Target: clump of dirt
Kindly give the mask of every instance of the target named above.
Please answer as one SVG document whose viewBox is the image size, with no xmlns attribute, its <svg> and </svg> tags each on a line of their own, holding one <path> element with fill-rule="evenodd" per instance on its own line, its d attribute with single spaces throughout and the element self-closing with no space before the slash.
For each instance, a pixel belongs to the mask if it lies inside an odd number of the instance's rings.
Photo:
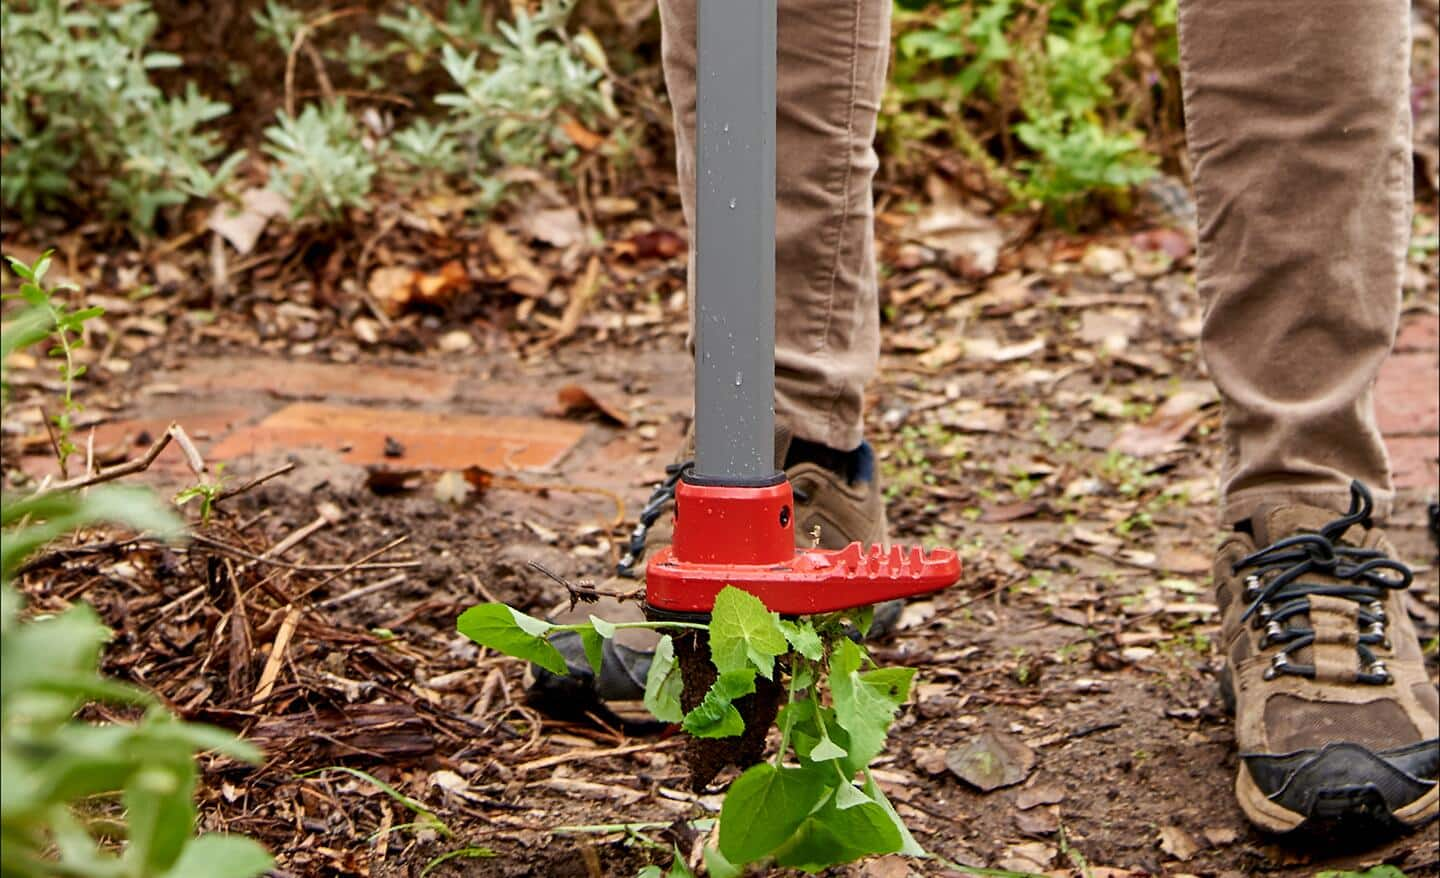
<svg viewBox="0 0 1440 878">
<path fill-rule="evenodd" d="M 690 787 L 697 792 L 706 788 L 722 770 L 731 765 L 744 769 L 763 760 L 767 734 L 776 719 L 784 692 L 777 681 L 756 677 L 756 692 L 733 702 L 745 723 L 745 732 L 736 738 L 690 738 L 684 752 L 684 761 L 690 772 Z M 717 676 L 716 670 L 709 660 L 709 650 L 702 634 L 692 631 L 675 637 L 675 655 L 683 677 L 682 706 L 688 711 L 697 707 Z"/>
</svg>

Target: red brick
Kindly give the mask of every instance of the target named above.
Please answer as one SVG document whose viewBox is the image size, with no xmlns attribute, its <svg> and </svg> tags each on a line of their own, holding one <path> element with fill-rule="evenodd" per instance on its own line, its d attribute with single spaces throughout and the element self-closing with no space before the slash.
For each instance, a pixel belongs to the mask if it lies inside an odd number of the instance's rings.
<svg viewBox="0 0 1440 878">
<path fill-rule="evenodd" d="M 1424 314 L 1409 315 L 1402 319 L 1395 346 L 1396 352 L 1422 352 L 1440 350 L 1440 315 Z"/>
<path fill-rule="evenodd" d="M 1387 437 L 1385 441 L 1390 454 L 1392 471 L 1396 487 L 1402 489 L 1420 489 L 1433 493 L 1440 485 L 1440 452 L 1440 437 L 1431 436 L 1411 436 Z"/>
<path fill-rule="evenodd" d="M 267 393 L 286 398 L 345 399 L 438 402 L 453 398 L 459 380 L 457 376 L 434 370 L 409 367 L 324 363 L 268 358 L 222 359 L 189 362 L 173 379 L 184 389 L 195 391 L 247 391 Z"/>
<path fill-rule="evenodd" d="M 542 470 L 556 465 L 586 433 L 583 425 L 551 419 L 446 414 L 297 402 L 284 408 L 255 427 L 233 433 L 213 452 L 215 457 L 228 459 L 277 450 L 319 448 L 335 450 L 347 463 L 438 470 L 458 470 L 475 464 L 490 470 Z M 405 452 L 401 457 L 389 458 L 383 453 L 387 436 L 402 445 Z"/>
<path fill-rule="evenodd" d="M 1391 356 L 1381 368 L 1376 390 L 1376 413 L 1381 430 L 1388 435 L 1407 435 L 1432 434 L 1440 430 L 1440 354 L 1430 353 L 1398 353 Z"/>
</svg>

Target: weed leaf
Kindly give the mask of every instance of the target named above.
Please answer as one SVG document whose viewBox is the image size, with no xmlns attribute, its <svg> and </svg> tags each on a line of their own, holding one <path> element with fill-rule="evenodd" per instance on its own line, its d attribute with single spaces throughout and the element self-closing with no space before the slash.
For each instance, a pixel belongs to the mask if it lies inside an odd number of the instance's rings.
<svg viewBox="0 0 1440 878">
<path fill-rule="evenodd" d="M 234 835 L 212 833 L 201 836 L 189 842 L 174 865 L 164 874 L 164 878 L 186 878 L 197 875 L 205 875 L 211 878 L 248 878 L 265 873 L 273 864 L 273 860 L 261 845 L 250 839 Z"/>
<path fill-rule="evenodd" d="M 800 868 L 806 871 L 818 871 L 829 866 L 852 861 L 870 855 L 891 853 L 899 850 L 902 844 L 900 832 L 882 807 L 869 800 L 843 808 L 837 803 L 837 797 L 831 797 L 821 808 L 805 818 L 790 841 L 775 854 L 778 865 Z"/>
<path fill-rule="evenodd" d="M 683 682 L 674 657 L 673 639 L 667 635 L 658 642 L 647 677 L 643 704 L 657 719 L 666 722 L 681 722 L 684 714 L 680 700 Z"/>
<path fill-rule="evenodd" d="M 709 631 L 711 658 L 720 674 L 740 671 L 752 666 L 768 679 L 773 677 L 774 658 L 787 650 L 787 641 L 780 627 L 778 614 L 767 610 L 758 597 L 728 585 L 716 596 Z"/>
<path fill-rule="evenodd" d="M 915 672 L 913 668 L 889 668 L 860 672 L 864 654 L 861 648 L 847 639 L 841 639 L 834 653 L 829 681 L 838 724 L 850 735 L 850 762 L 857 770 L 866 766 L 883 750 L 887 730 L 898 708 L 907 697 L 911 680 Z"/>
<path fill-rule="evenodd" d="M 581 626 L 577 632 L 580 637 L 585 656 L 596 678 L 600 675 L 603 657 L 603 648 L 605 636 L 593 626 Z"/>
<path fill-rule="evenodd" d="M 735 699 L 755 692 L 754 669 L 745 669 L 720 674 L 707 692 L 699 705 L 684 716 L 684 729 L 694 737 L 709 738 L 729 737 L 742 734 L 745 730 L 743 719 L 732 703 Z"/>
<path fill-rule="evenodd" d="M 554 626 L 542 620 L 536 619 L 499 603 L 486 603 L 467 609 L 457 620 L 457 630 L 474 641 L 510 656 L 530 661 L 556 674 L 567 675 L 568 669 L 562 655 L 544 636 Z"/>
<path fill-rule="evenodd" d="M 718 849 L 707 846 L 703 848 L 703 858 L 709 878 L 741 878 L 744 870 L 729 861 Z"/>
<path fill-rule="evenodd" d="M 822 801 L 829 797 L 832 790 L 825 773 L 815 769 L 778 768 L 768 763 L 761 763 L 749 769 L 733 782 L 722 804 L 719 841 L 720 852 L 732 863 L 742 864 L 757 860 L 773 852 L 790 838 Z"/>
<path fill-rule="evenodd" d="M 883 808 L 894 824 L 900 834 L 902 844 L 897 852 L 906 856 L 923 857 L 928 855 L 924 849 L 914 838 L 895 809 L 873 778 L 868 769 L 866 769 L 864 790 L 870 798 Z"/>
<path fill-rule="evenodd" d="M 802 619 L 797 624 L 783 619 L 778 622 L 785 638 L 793 649 L 804 657 L 813 661 L 820 661 L 823 657 L 823 644 L 812 623 L 808 620 Z"/>
</svg>

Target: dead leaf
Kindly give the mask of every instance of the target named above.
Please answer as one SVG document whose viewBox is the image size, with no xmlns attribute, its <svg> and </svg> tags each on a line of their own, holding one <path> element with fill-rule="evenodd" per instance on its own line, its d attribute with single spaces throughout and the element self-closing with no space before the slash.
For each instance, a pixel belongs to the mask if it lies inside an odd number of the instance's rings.
<svg viewBox="0 0 1440 878">
<path fill-rule="evenodd" d="M 474 489 L 460 472 L 448 471 L 441 474 L 434 486 L 434 497 L 442 503 L 457 505 L 463 504 Z"/>
<path fill-rule="evenodd" d="M 1157 456 L 1180 448 L 1184 438 L 1206 417 L 1202 409 L 1213 401 L 1213 395 L 1187 390 L 1178 392 L 1163 404 L 1143 424 L 1132 424 L 1124 426 L 1110 446 L 1110 450 L 1141 457 Z"/>
<path fill-rule="evenodd" d="M 1059 828 L 1059 819 L 1056 813 L 1047 807 L 1033 810 L 1020 812 L 1014 815 L 1014 821 L 1018 829 L 1024 834 L 1039 837 L 1046 837 L 1054 834 Z"/>
<path fill-rule="evenodd" d="M 522 522 L 529 529 L 543 542 L 549 544 L 553 544 L 557 542 L 559 538 L 559 532 L 538 523 L 532 520 L 527 519 Z"/>
<path fill-rule="evenodd" d="M 864 867 L 860 874 L 860 878 L 908 878 L 914 874 L 910 867 L 908 859 L 897 855 L 891 855 L 869 861 Z"/>
<path fill-rule="evenodd" d="M 1031 517 L 1044 508 L 1041 504 L 1031 501 L 1020 501 L 1012 503 L 986 506 L 980 520 L 986 523 L 1000 523 L 1009 522 Z"/>
<path fill-rule="evenodd" d="M 439 338 L 438 347 L 441 352 L 448 353 L 460 353 L 471 349 L 475 346 L 473 338 L 468 331 L 457 329 L 446 333 Z"/>
<path fill-rule="evenodd" d="M 637 212 L 640 208 L 639 202 L 632 198 L 609 196 L 601 196 L 594 199 L 593 206 L 597 216 L 610 219 L 626 216 Z"/>
<path fill-rule="evenodd" d="M 1207 827 L 1201 831 L 1211 846 L 1220 847 L 1232 844 L 1238 840 L 1240 834 L 1232 827 Z"/>
<path fill-rule="evenodd" d="M 444 304 L 457 293 L 467 290 L 470 285 L 470 278 L 463 264 L 457 260 L 450 260 L 443 264 L 438 272 L 431 274 L 419 274 L 415 282 L 415 297 L 424 303 L 438 306 Z"/>
<path fill-rule="evenodd" d="M 289 215 L 291 204 L 282 194 L 266 188 L 254 188 L 242 193 L 238 211 L 233 205 L 223 202 L 216 205 L 207 222 L 207 227 L 219 234 L 241 255 L 248 255 L 254 248 L 270 219 Z"/>
<path fill-rule="evenodd" d="M 963 205 L 956 190 L 935 174 L 926 180 L 926 189 L 933 203 L 917 212 L 902 234 L 905 239 L 917 242 L 940 252 L 967 277 L 980 278 L 994 273 L 1004 239 L 1003 231 L 993 218 L 976 212 Z"/>
<path fill-rule="evenodd" d="M 484 494 L 493 484 L 494 476 L 491 472 L 477 465 L 471 465 L 463 470 L 461 474 L 479 496 Z"/>
<path fill-rule="evenodd" d="M 916 747 L 912 752 L 912 757 L 915 764 L 919 769 L 931 775 L 939 774 L 946 769 L 946 752 L 943 748 L 926 746 Z"/>
<path fill-rule="evenodd" d="M 562 124 L 562 130 L 579 148 L 585 151 L 593 151 L 600 148 L 606 142 L 606 137 L 590 130 L 582 124 L 572 118 L 567 118 Z"/>
<path fill-rule="evenodd" d="M 367 470 L 366 485 L 373 493 L 384 496 L 412 491 L 419 487 L 423 480 L 421 472 L 415 469 L 393 469 L 388 467 L 370 466 Z"/>
<path fill-rule="evenodd" d="M 965 358 L 973 360 L 985 360 L 1000 363 L 1029 358 L 1043 351 L 1046 346 L 1045 336 L 1038 336 L 1026 341 L 1010 345 L 1001 345 L 996 340 L 984 337 L 967 339 L 964 344 Z"/>
<path fill-rule="evenodd" d="M 352 331 L 361 342 L 372 345 L 378 343 L 380 336 L 380 325 L 376 320 L 366 317 L 357 317 L 352 324 Z"/>
<path fill-rule="evenodd" d="M 1035 767 L 1036 753 L 1015 736 L 997 730 L 986 730 L 963 746 L 951 750 L 946 757 L 946 766 L 960 779 L 985 792 L 1017 784 L 1024 780 Z"/>
<path fill-rule="evenodd" d="M 662 229 L 654 229 L 611 244 L 611 250 L 618 257 L 640 260 L 647 259 L 671 259 L 686 251 L 687 245 L 685 239 L 673 231 Z"/>
<path fill-rule="evenodd" d="M 486 227 L 486 240 L 495 262 L 490 268 L 497 280 L 505 283 L 510 291 L 518 295 L 533 298 L 543 297 L 550 287 L 550 276 L 536 265 L 522 249 L 519 243 L 503 227 L 492 223 Z"/>
<path fill-rule="evenodd" d="M 1092 346 L 1097 346 L 1111 353 L 1118 353 L 1125 350 L 1142 326 L 1143 316 L 1139 311 L 1133 309 L 1111 308 L 1109 309 L 1086 309 L 1081 316 L 1081 324 L 1078 335 L 1081 340 Z"/>
<path fill-rule="evenodd" d="M 1125 252 L 1116 248 L 1102 245 L 1092 245 L 1085 253 L 1080 264 L 1091 274 L 1109 276 L 1125 271 L 1130 267 Z"/>
<path fill-rule="evenodd" d="M 570 292 L 570 297 L 554 335 L 547 341 L 547 345 L 552 345 L 572 335 L 578 328 L 586 309 L 598 290 L 601 276 L 601 261 L 598 255 L 592 255 L 582 276 L 577 279 Z"/>
<path fill-rule="evenodd" d="M 1020 810 L 1027 810 L 1042 805 L 1051 805 L 1060 803 L 1065 797 L 1064 791 L 1060 787 L 1045 785 L 1035 785 L 1021 790 L 1016 794 L 1015 807 Z"/>
<path fill-rule="evenodd" d="M 961 432 L 984 433 L 1000 433 L 1006 430 L 1008 423 L 1008 417 L 1005 411 L 995 408 L 982 406 L 966 410 L 959 410 L 952 408 L 946 408 L 939 411 L 937 419 L 941 425 Z"/>
<path fill-rule="evenodd" d="M 1046 871 L 1055 858 L 1056 853 L 1055 849 L 1043 843 L 1035 842 L 1011 846 L 997 864 L 1002 869 L 1015 872 L 1037 873 Z"/>
<path fill-rule="evenodd" d="M 1162 851 L 1181 861 L 1189 860 L 1200 848 L 1197 842 L 1186 832 L 1177 826 L 1171 825 L 1166 825 L 1161 827 L 1159 835 L 1159 843 Z"/>
<path fill-rule="evenodd" d="M 1131 245 L 1135 250 L 1143 252 L 1158 252 L 1163 253 L 1173 260 L 1178 260 L 1190 255 L 1193 249 L 1193 243 L 1191 236 L 1180 230 L 1169 228 L 1156 228 L 1137 233 L 1131 237 Z"/>
<path fill-rule="evenodd" d="M 597 411 L 606 416 L 622 427 L 630 427 L 631 420 L 625 409 L 607 396 L 592 389 L 576 384 L 562 386 L 557 392 L 557 406 L 549 411 L 554 415 L 564 416 L 593 411 Z"/>
<path fill-rule="evenodd" d="M 470 279 L 463 265 L 458 260 L 449 260 L 436 273 L 426 273 L 400 266 L 387 266 L 376 269 L 370 276 L 367 287 L 372 297 L 390 315 L 397 316 L 413 304 L 423 304 L 441 307 L 456 294 L 469 289 Z"/>
<path fill-rule="evenodd" d="M 584 239 L 585 231 L 578 210 L 571 206 L 528 211 L 520 220 L 522 230 L 530 239 L 542 242 L 558 249 L 565 249 Z"/>
<path fill-rule="evenodd" d="M 372 297 L 387 313 L 398 314 L 402 312 L 412 297 L 418 273 L 414 269 L 398 266 L 386 266 L 377 269 L 371 273 L 367 286 Z"/>
<path fill-rule="evenodd" d="M 900 630 L 906 630 L 921 626 L 933 618 L 936 613 L 936 606 L 933 601 L 925 600 L 908 602 L 903 606 L 900 617 L 895 626 Z"/>
</svg>

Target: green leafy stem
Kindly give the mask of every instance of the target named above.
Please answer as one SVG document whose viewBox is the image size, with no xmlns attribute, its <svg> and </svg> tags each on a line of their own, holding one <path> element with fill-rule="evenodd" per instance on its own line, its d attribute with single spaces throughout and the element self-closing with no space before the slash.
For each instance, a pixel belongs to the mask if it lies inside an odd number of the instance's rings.
<svg viewBox="0 0 1440 878">
<path fill-rule="evenodd" d="M 706 849 L 706 861 L 712 876 L 740 875 L 744 865 L 769 860 L 780 866 L 816 871 L 876 854 L 925 855 L 867 768 L 883 750 L 890 725 L 909 694 L 914 669 L 875 667 L 870 655 L 848 635 L 870 627 L 870 608 L 795 620 L 784 619 L 748 592 L 728 586 L 718 594 L 709 624 L 673 622 L 607 622 L 592 616 L 587 623 L 561 625 L 534 618 L 498 602 L 473 607 L 459 617 L 457 630 L 478 643 L 560 674 L 571 672 L 552 638 L 569 631 L 579 636 L 590 667 L 599 674 L 605 640 L 624 628 L 705 630 L 717 678 L 698 704 L 686 713 L 680 702 L 682 684 L 670 634 L 661 637 L 646 681 L 645 706 L 660 720 L 680 723 L 689 734 L 706 739 L 742 735 L 745 721 L 733 702 L 756 691 L 756 675 L 772 680 L 784 673 L 788 700 L 777 717 L 782 743 L 773 760 L 752 766 L 730 785 L 721 808 L 717 849 Z"/>
</svg>

